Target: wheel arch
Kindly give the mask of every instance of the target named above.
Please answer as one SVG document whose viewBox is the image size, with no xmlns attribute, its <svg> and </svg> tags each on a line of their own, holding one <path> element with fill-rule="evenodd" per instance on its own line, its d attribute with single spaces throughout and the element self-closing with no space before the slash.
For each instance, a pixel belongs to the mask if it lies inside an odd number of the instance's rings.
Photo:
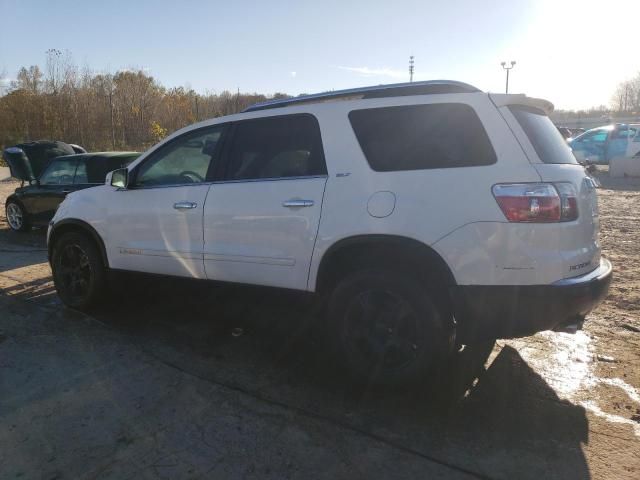
<svg viewBox="0 0 640 480">
<path fill-rule="evenodd" d="M 378 266 L 407 269 L 429 282 L 437 281 L 438 286 L 448 288 L 456 285 L 455 277 L 445 260 L 431 247 L 415 239 L 408 237 L 384 234 L 369 234 L 349 237 L 340 240 L 331 246 L 323 255 L 319 265 L 315 283 L 315 292 L 326 292 L 337 279 L 354 268 L 360 268 L 370 266 Z"/>
<path fill-rule="evenodd" d="M 80 232 L 85 234 L 91 238 L 96 244 L 100 253 L 103 264 L 107 269 L 109 267 L 105 244 L 100 235 L 95 229 L 95 228 L 85 221 L 77 219 L 65 219 L 55 223 L 49 235 L 47 248 L 49 261 L 51 261 L 53 250 L 56 240 L 66 233 L 73 232 Z"/>
<path fill-rule="evenodd" d="M 24 204 L 16 193 L 12 193 L 6 198 L 5 203 L 5 211 L 6 209 L 6 205 L 10 202 L 12 201 L 20 205 L 21 208 L 23 209 L 24 213 L 28 215 L 28 212 Z"/>
<path fill-rule="evenodd" d="M 32 222 L 31 214 L 29 212 L 23 201 L 21 199 L 19 195 L 14 192 L 7 197 L 5 201 L 5 214 L 6 216 L 7 207 L 9 203 L 13 203 L 17 204 L 22 211 L 23 219 L 23 224 L 28 225 L 26 226 L 31 226 Z"/>
</svg>

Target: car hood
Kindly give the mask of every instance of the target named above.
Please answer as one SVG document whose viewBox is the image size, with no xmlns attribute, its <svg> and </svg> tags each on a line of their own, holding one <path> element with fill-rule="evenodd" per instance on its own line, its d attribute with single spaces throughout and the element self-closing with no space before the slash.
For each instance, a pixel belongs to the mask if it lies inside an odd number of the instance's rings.
<svg viewBox="0 0 640 480">
<path fill-rule="evenodd" d="M 37 179 L 48 164 L 51 159 L 63 155 L 72 155 L 75 153 L 72 147 L 64 142 L 54 141 L 38 141 L 20 144 L 4 149 L 3 153 L 3 157 L 9 166 L 12 177 L 25 181 L 31 181 Z"/>
</svg>

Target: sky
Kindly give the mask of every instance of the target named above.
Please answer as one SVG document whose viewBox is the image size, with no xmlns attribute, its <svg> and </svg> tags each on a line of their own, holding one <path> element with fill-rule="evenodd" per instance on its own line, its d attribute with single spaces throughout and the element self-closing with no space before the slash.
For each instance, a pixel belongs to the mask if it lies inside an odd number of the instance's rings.
<svg viewBox="0 0 640 480">
<path fill-rule="evenodd" d="M 513 60 L 517 62 L 510 76 L 510 92 L 545 98 L 561 109 L 580 109 L 609 103 L 618 83 L 640 73 L 637 30 L 639 0 L 387 0 L 257 1 L 127 0 L 80 1 L 0 0 L 0 82 L 6 85 L 22 66 L 45 65 L 45 50 L 52 48 L 70 52 L 75 63 L 102 72 L 141 67 L 166 87 L 187 86 L 199 92 L 231 91 L 296 94 L 408 81 L 408 56 L 415 56 L 415 80 L 446 79 L 464 81 L 486 91 L 504 92 L 505 73 L 499 63 Z"/>
</svg>

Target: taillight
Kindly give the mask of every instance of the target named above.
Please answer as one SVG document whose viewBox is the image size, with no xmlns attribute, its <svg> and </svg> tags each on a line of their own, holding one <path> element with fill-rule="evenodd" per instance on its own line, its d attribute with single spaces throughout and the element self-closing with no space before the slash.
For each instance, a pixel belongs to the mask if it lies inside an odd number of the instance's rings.
<svg viewBox="0 0 640 480">
<path fill-rule="evenodd" d="M 576 190 L 572 183 L 555 183 L 554 185 L 560 196 L 561 202 L 561 221 L 567 221 L 576 220 L 578 216 L 577 195 Z"/>
<path fill-rule="evenodd" d="M 542 223 L 568 221 L 577 219 L 578 215 L 576 190 L 571 183 L 529 183 L 525 184 L 498 184 L 493 186 L 492 191 L 496 200 L 507 219 L 511 222 L 523 222 Z"/>
</svg>

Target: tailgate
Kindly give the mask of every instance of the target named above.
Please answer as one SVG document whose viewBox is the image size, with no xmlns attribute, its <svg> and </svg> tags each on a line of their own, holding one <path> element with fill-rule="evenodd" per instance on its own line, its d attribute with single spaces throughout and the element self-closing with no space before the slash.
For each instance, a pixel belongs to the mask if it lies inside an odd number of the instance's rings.
<svg viewBox="0 0 640 480">
<path fill-rule="evenodd" d="M 577 162 L 566 142 L 546 114 L 551 110 L 541 100 L 531 99 L 527 102 L 521 102 L 518 96 L 504 96 L 500 98 L 502 105 L 498 108 L 514 133 L 530 161 L 540 176 L 542 181 L 555 184 L 562 183 L 571 183 L 577 195 L 578 219 L 571 221 L 549 224 L 547 231 L 563 262 L 563 277 L 568 278 L 585 274 L 596 268 L 600 260 L 600 249 L 598 241 L 599 222 L 595 182 Z"/>
<path fill-rule="evenodd" d="M 13 177 L 23 181 L 30 181 L 36 178 L 32 170 L 31 165 L 24 151 L 18 147 L 10 147 L 3 150 L 3 157 L 9 167 L 12 178 Z"/>
<path fill-rule="evenodd" d="M 598 267 L 600 260 L 600 250 L 598 238 L 599 224 L 597 197 L 595 186 L 595 181 L 586 174 L 583 167 L 579 165 L 559 164 L 534 164 L 543 181 L 556 183 L 561 182 L 569 182 L 573 184 L 577 192 L 578 206 L 578 220 L 557 224 L 557 245 L 564 264 L 564 278 L 582 275 Z"/>
</svg>

